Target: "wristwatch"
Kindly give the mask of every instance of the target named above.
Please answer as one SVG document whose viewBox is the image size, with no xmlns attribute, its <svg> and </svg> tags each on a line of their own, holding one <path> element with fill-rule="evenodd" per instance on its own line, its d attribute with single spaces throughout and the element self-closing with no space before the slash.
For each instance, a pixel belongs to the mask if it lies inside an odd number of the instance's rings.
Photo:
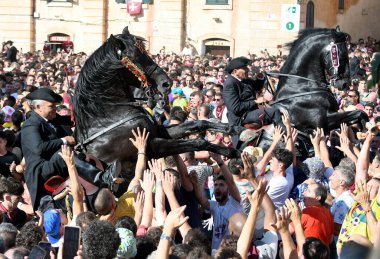
<svg viewBox="0 0 380 259">
<path fill-rule="evenodd" d="M 160 237 L 161 240 L 168 240 L 169 242 L 173 242 L 173 241 L 172 237 L 171 237 L 167 235 L 162 234 Z"/>
</svg>

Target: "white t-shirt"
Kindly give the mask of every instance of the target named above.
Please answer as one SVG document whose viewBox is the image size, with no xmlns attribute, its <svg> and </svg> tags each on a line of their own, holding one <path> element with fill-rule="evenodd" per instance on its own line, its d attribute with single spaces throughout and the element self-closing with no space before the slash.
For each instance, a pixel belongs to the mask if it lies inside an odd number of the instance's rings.
<svg viewBox="0 0 380 259">
<path fill-rule="evenodd" d="M 349 211 L 351 207 L 354 202 L 354 200 L 350 194 L 350 190 L 346 190 L 348 191 L 343 192 L 340 196 L 334 199 L 333 202 L 331 209 L 330 209 L 334 219 L 334 223 L 341 224 L 343 224 L 346 215 Z"/>
<path fill-rule="evenodd" d="M 288 197 L 293 187 L 294 182 L 293 167 L 291 164 L 286 170 L 286 175 L 285 177 L 281 176 L 274 176 L 273 172 L 272 171 L 266 174 L 265 173 L 265 177 L 268 182 L 269 187 L 268 192 L 268 194 L 277 209 L 281 208 L 285 203 L 285 201 Z"/>
<path fill-rule="evenodd" d="M 222 240 L 224 236 L 229 234 L 229 228 L 228 230 L 229 221 L 230 217 L 234 214 L 238 212 L 243 212 L 243 209 L 239 202 L 235 200 L 232 196 L 228 196 L 228 200 L 224 206 L 219 205 L 218 201 L 209 200 L 210 206 L 210 211 L 212 215 L 213 219 L 213 228 L 212 247 L 213 255 L 219 247 Z"/>
<path fill-rule="evenodd" d="M 264 235 L 264 236 L 261 240 L 255 241 L 256 247 L 259 252 L 259 257 L 260 259 L 269 258 L 276 258 L 277 251 L 278 247 L 278 236 L 276 232 L 272 231 L 267 231 Z"/>
</svg>

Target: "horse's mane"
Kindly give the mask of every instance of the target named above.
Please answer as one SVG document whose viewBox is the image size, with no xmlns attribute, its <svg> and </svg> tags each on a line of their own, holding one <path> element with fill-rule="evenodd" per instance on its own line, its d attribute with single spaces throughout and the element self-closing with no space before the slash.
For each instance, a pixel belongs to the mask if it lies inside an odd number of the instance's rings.
<svg viewBox="0 0 380 259">
<path fill-rule="evenodd" d="M 318 28 L 314 29 L 305 29 L 300 31 L 296 40 L 285 44 L 285 47 L 289 49 L 293 48 L 297 48 L 299 46 L 307 39 L 312 36 L 317 36 L 330 35 L 334 34 L 334 35 L 336 42 L 344 42 L 347 38 L 347 34 L 343 32 L 338 32 L 334 29 L 321 28 Z"/>
<path fill-rule="evenodd" d="M 104 44 L 95 51 L 86 61 L 82 69 L 77 82 L 73 99 L 73 106 L 76 122 L 76 132 L 86 135 L 89 125 L 93 118 L 105 115 L 107 110 L 113 103 L 131 98 L 128 85 L 134 85 L 139 86 L 140 82 L 124 67 L 117 55 L 117 49 L 108 39 Z"/>
</svg>

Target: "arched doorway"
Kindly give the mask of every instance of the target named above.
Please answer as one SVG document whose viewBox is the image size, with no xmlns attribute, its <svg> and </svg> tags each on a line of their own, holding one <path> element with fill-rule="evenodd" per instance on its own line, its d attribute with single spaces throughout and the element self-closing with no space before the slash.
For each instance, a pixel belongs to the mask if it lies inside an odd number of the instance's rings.
<svg viewBox="0 0 380 259">
<path fill-rule="evenodd" d="M 71 40 L 70 35 L 63 33 L 55 32 L 57 33 L 52 33 L 47 36 L 48 39 L 45 43 L 44 50 L 49 48 L 49 51 L 59 51 L 63 50 L 68 53 L 72 50 L 74 49 L 74 45 L 72 41 Z"/>
<path fill-rule="evenodd" d="M 211 38 L 204 40 L 204 50 L 205 50 L 204 54 L 219 55 L 224 56 L 222 55 L 226 55 L 230 56 L 230 50 L 231 46 L 230 41 L 220 38 Z"/>
<path fill-rule="evenodd" d="M 306 28 L 314 28 L 314 3 L 311 1 L 310 0 L 307 4 L 306 17 Z"/>
</svg>

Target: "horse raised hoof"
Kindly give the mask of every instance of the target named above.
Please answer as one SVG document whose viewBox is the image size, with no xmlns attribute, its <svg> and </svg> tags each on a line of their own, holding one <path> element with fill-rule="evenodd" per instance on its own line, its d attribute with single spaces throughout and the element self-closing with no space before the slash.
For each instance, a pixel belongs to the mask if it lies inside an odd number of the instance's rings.
<svg viewBox="0 0 380 259">
<path fill-rule="evenodd" d="M 247 129 L 246 130 L 242 132 L 239 136 L 239 140 L 243 142 L 251 141 L 255 139 L 260 136 L 261 132 L 261 130 L 257 130 Z"/>
<path fill-rule="evenodd" d="M 123 183 L 125 180 L 119 176 L 121 172 L 121 165 L 120 161 L 116 160 L 107 168 L 102 177 L 103 182 L 106 184 L 110 187 L 111 191 L 116 192 L 118 189 L 119 184 Z"/>
</svg>

